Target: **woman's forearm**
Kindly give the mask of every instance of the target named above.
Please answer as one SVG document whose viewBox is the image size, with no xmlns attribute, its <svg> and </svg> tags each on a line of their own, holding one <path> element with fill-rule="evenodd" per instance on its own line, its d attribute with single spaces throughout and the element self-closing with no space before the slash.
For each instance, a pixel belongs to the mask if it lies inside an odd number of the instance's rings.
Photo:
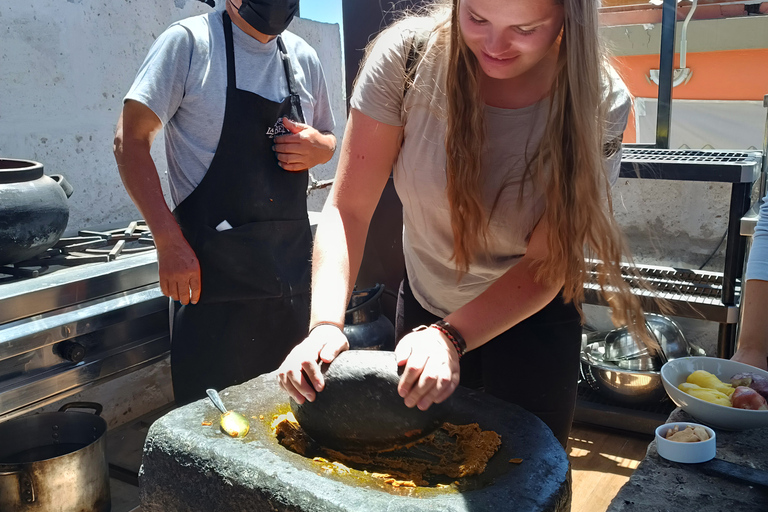
<svg viewBox="0 0 768 512">
<path fill-rule="evenodd" d="M 312 273 L 312 302 L 310 327 L 320 322 L 333 322 L 343 326 L 346 308 L 361 263 L 368 225 L 363 219 L 344 218 L 337 208 L 330 205 L 324 209 L 320 223 L 317 228 L 313 252 Z"/>
<path fill-rule="evenodd" d="M 380 123 L 352 108 L 347 124 L 339 158 L 339 164 L 330 197 L 324 209 L 317 229 L 313 254 L 312 306 L 310 327 L 320 322 L 333 322 L 343 326 L 345 311 L 361 264 L 369 223 L 391 171 L 400 147 L 402 132 L 400 127 Z"/>
<path fill-rule="evenodd" d="M 536 282 L 531 262 L 524 259 L 507 272 L 478 297 L 448 316 L 446 320 L 458 330 L 467 343 L 467 350 L 475 349 L 539 311 L 556 297 L 562 285 L 549 285 Z"/>
<path fill-rule="evenodd" d="M 542 283 L 535 280 L 536 263 L 546 255 L 548 250 L 547 235 L 549 227 L 546 220 L 541 220 L 531 233 L 526 253 L 516 265 L 510 269 L 487 289 L 475 299 L 448 316 L 446 320 L 458 330 L 466 342 L 468 351 L 478 347 L 539 311 L 555 298 L 563 283 Z"/>
</svg>

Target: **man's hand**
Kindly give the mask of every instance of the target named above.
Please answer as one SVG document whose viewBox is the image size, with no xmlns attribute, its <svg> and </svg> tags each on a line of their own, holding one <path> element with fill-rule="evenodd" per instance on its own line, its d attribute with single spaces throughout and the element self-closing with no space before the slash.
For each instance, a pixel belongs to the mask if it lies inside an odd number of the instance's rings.
<svg viewBox="0 0 768 512">
<path fill-rule="evenodd" d="M 201 293 L 201 282 L 199 261 L 181 232 L 166 237 L 156 238 L 160 287 L 163 294 L 184 305 L 197 303 Z"/>
<path fill-rule="evenodd" d="M 309 336 L 292 350 L 278 370 L 278 380 L 281 387 L 299 404 L 303 404 L 305 400 L 314 401 L 316 394 L 324 389 L 324 381 L 318 360 L 328 363 L 332 361 L 342 352 L 349 348 L 348 340 L 341 330 L 331 325 L 320 325 L 313 329 Z"/>
<path fill-rule="evenodd" d="M 287 135 L 278 136 L 274 138 L 275 144 L 273 148 L 277 156 L 279 165 L 287 171 L 305 171 L 314 166 L 328 162 L 333 156 L 336 144 L 336 140 L 333 134 L 320 132 L 314 128 L 306 124 L 294 122 L 287 118 L 283 118 L 283 124 L 291 133 Z"/>
<path fill-rule="evenodd" d="M 460 376 L 459 357 L 457 351 L 448 339 L 438 329 L 429 328 L 406 335 L 398 344 L 395 353 L 398 366 L 406 364 L 398 386 L 398 394 L 404 398 L 405 405 L 410 408 L 416 406 L 421 410 L 426 410 L 434 403 L 441 403 L 451 395 L 458 385 Z"/>
</svg>

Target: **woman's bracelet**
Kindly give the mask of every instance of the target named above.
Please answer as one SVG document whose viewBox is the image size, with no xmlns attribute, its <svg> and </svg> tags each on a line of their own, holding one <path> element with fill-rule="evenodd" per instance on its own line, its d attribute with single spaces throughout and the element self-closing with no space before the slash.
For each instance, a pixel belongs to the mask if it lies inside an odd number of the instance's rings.
<svg viewBox="0 0 768 512">
<path fill-rule="evenodd" d="M 426 329 L 427 328 L 433 328 L 439 331 L 445 335 L 453 345 L 457 352 L 460 359 L 466 353 L 467 349 L 465 340 L 458 331 L 458 330 L 449 323 L 443 320 L 440 320 L 428 326 L 423 325 L 413 329 L 414 332 Z"/>
<path fill-rule="evenodd" d="M 344 326 L 338 322 L 330 321 L 319 321 L 310 327 L 307 336 L 316 328 L 323 325 L 330 325 L 334 326 L 343 332 L 343 328 Z"/>
</svg>

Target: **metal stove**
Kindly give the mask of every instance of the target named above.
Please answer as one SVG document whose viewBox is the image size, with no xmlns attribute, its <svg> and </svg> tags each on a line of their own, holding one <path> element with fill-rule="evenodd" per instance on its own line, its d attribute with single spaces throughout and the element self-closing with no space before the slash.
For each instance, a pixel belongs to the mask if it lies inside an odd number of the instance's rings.
<svg viewBox="0 0 768 512">
<path fill-rule="evenodd" d="M 10 265 L 0 265 L 0 284 L 12 281 L 16 278 L 36 277 L 61 267 L 71 267 L 91 263 L 110 262 L 122 255 L 133 254 L 154 250 L 154 242 L 148 227 L 144 221 L 134 221 L 124 228 L 105 230 L 106 231 L 84 230 L 79 231 L 77 237 L 60 238 L 52 248 L 34 258 Z"/>
<path fill-rule="evenodd" d="M 80 231 L 77 237 L 63 238 L 51 249 L 31 260 L 0 267 L 0 422 L 9 419 L 80 391 L 85 387 L 117 377 L 165 358 L 169 351 L 168 299 L 159 291 L 156 253 L 150 232 L 142 220 L 117 229 Z"/>
</svg>

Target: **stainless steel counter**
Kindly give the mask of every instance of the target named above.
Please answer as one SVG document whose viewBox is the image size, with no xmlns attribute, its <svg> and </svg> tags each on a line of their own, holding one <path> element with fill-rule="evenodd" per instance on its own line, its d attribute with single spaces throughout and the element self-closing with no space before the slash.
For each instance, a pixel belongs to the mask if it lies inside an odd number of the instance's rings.
<svg viewBox="0 0 768 512">
<path fill-rule="evenodd" d="M 45 275 L 0 284 L 0 422 L 65 397 L 93 384 L 111 379 L 155 362 L 167 356 L 169 349 L 168 299 L 161 294 L 157 281 L 156 251 L 151 251 L 111 261 L 58 269 Z"/>
</svg>

